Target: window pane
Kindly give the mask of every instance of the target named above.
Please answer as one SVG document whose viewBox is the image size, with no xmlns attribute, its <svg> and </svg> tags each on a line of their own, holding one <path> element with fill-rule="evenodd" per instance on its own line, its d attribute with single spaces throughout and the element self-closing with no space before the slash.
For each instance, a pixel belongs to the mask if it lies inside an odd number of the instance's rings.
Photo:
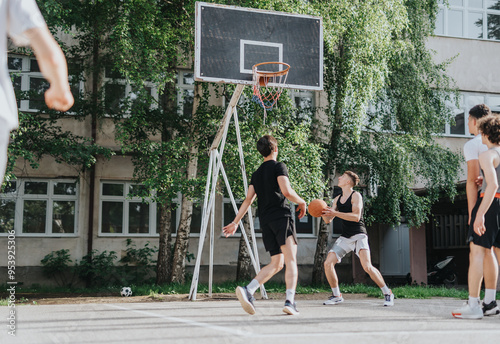
<svg viewBox="0 0 500 344">
<path fill-rule="evenodd" d="M 296 108 L 301 109 L 307 109 L 312 107 L 312 97 L 304 96 L 296 96 L 295 98 L 295 102 Z"/>
<path fill-rule="evenodd" d="M 468 19 L 468 38 L 483 38 L 483 14 L 481 13 L 469 12 Z"/>
<path fill-rule="evenodd" d="M 463 6 L 463 0 L 449 0 L 450 7 L 451 6 Z"/>
<path fill-rule="evenodd" d="M 298 220 L 298 213 L 293 210 L 295 214 L 295 216 L 294 214 L 295 220 L 296 232 L 299 234 L 313 234 L 313 223 L 314 219 L 313 217 L 309 215 L 305 215 L 302 219 Z"/>
<path fill-rule="evenodd" d="M 139 197 L 146 196 L 146 197 L 150 195 L 148 191 L 148 187 L 144 185 L 140 185 L 136 184 L 134 185 L 130 185 L 129 188 L 129 192 L 128 196 L 131 197 Z"/>
<path fill-rule="evenodd" d="M 74 233 L 75 227 L 75 201 L 53 201 L 53 212 L 52 229 L 52 233 Z"/>
<path fill-rule="evenodd" d="M 487 17 L 488 25 L 487 23 L 488 35 L 488 39 L 499 40 L 500 40 L 500 15 L 488 14 Z"/>
<path fill-rule="evenodd" d="M 448 35 L 452 36 L 461 37 L 463 36 L 463 11 L 452 10 L 448 10 Z"/>
<path fill-rule="evenodd" d="M 31 77 L 30 80 L 30 94 L 29 109 L 40 109 L 45 105 L 44 98 L 44 92 L 48 89 L 50 85 L 45 79 L 41 78 Z"/>
<path fill-rule="evenodd" d="M 125 93 L 126 89 L 125 85 L 115 84 L 107 84 L 105 87 L 105 105 L 107 110 L 116 111 L 120 111 L 120 105 L 122 101 L 125 97 Z"/>
<path fill-rule="evenodd" d="M 103 195 L 110 196 L 123 196 L 123 192 L 124 186 L 123 184 L 114 184 L 104 183 L 103 186 Z"/>
<path fill-rule="evenodd" d="M 30 62 L 30 72 L 41 72 L 38 64 L 37 60 L 31 59 Z"/>
<path fill-rule="evenodd" d="M 193 210 L 190 229 L 191 233 L 200 233 L 202 217 L 202 212 L 201 205 L 199 204 L 194 203 L 193 206 Z"/>
<path fill-rule="evenodd" d="M 11 75 L 11 79 L 13 87 L 15 92 L 20 92 L 21 90 L 21 76 L 19 76 Z M 19 95 L 16 95 L 17 105 L 18 108 L 20 108 L 20 99 Z"/>
<path fill-rule="evenodd" d="M 440 9 L 437 15 L 436 20 L 435 34 L 438 35 L 443 35 L 444 33 L 444 9 Z"/>
<path fill-rule="evenodd" d="M 22 69 L 22 59 L 17 57 L 8 57 L 8 69 L 10 70 L 14 70 L 21 71 Z"/>
<path fill-rule="evenodd" d="M 76 183 L 57 182 L 59 183 L 54 183 L 54 190 L 53 188 L 54 195 L 76 195 L 77 191 Z"/>
<path fill-rule="evenodd" d="M 493 9 L 500 10 L 500 1 L 496 0 L 487 0 L 487 8 L 489 9 Z"/>
<path fill-rule="evenodd" d="M 500 112 L 500 96 L 490 96 L 488 99 L 488 105 L 493 112 Z"/>
<path fill-rule="evenodd" d="M 468 3 L 470 8 L 483 8 L 483 0 L 469 0 L 469 2 Z"/>
<path fill-rule="evenodd" d="M 23 222 L 23 226 L 22 233 L 45 233 L 46 229 L 46 213 L 47 203 L 46 201 L 32 200 L 24 200 Z"/>
<path fill-rule="evenodd" d="M 469 96 L 467 102 L 468 107 L 471 108 L 475 106 L 476 105 L 485 103 L 484 102 L 484 96 Z"/>
<path fill-rule="evenodd" d="M 0 233 L 6 233 L 14 228 L 15 212 L 15 208 L 16 202 L 13 200 L 0 199 Z"/>
<path fill-rule="evenodd" d="M 187 117 L 191 117 L 192 115 L 194 96 L 194 90 L 184 90 L 183 93 L 183 114 Z"/>
<path fill-rule="evenodd" d="M 194 85 L 194 74 L 192 73 L 183 73 L 183 83 L 186 85 Z"/>
<path fill-rule="evenodd" d="M 108 202 L 104 201 L 102 204 L 102 233 L 123 233 L 123 202 Z"/>
<path fill-rule="evenodd" d="M 129 233 L 149 233 L 149 204 L 145 203 L 133 202 L 129 202 Z"/>
<path fill-rule="evenodd" d="M 455 117 L 455 124 L 454 126 L 450 126 L 450 134 L 454 134 L 463 135 L 465 134 L 465 119 L 463 111 L 462 113 L 457 114 Z"/>
<path fill-rule="evenodd" d="M 46 195 L 48 190 L 48 183 L 46 182 L 36 182 L 26 181 L 25 183 L 25 187 L 24 194 L 42 195 Z"/>
</svg>

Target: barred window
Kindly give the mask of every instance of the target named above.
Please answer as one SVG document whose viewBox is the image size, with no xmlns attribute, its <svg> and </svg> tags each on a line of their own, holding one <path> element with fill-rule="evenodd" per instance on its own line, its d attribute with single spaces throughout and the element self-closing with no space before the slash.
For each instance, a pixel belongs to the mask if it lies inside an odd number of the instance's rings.
<svg viewBox="0 0 500 344">
<path fill-rule="evenodd" d="M 467 246 L 466 242 L 467 238 L 468 227 L 467 223 L 468 219 L 468 215 L 456 214 L 434 214 L 434 221 L 432 221 L 433 248 L 437 249 L 450 248 L 466 248 Z"/>
</svg>

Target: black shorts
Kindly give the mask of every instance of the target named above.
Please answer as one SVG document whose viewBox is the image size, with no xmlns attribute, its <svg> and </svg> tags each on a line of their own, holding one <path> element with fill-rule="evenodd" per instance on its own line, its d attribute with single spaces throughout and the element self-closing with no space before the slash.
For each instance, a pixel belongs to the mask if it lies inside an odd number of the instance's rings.
<svg viewBox="0 0 500 344">
<path fill-rule="evenodd" d="M 484 247 L 489 249 L 493 246 L 500 248 L 500 237 L 499 233 L 500 221 L 500 198 L 494 198 L 492 203 L 485 215 L 485 224 L 486 232 L 481 236 L 477 235 L 474 231 L 473 225 L 475 220 L 478 209 L 483 199 L 479 197 L 472 211 L 471 216 L 468 234 L 468 238 L 467 243 L 472 242 L 476 245 Z"/>
<path fill-rule="evenodd" d="M 292 217 L 283 217 L 283 218 L 276 220 L 270 222 L 262 225 L 262 234 L 264 246 L 265 248 L 270 254 L 272 256 L 282 253 L 281 246 L 285 245 L 286 240 L 289 236 L 293 236 L 295 243 L 297 243 L 294 221 Z"/>
</svg>

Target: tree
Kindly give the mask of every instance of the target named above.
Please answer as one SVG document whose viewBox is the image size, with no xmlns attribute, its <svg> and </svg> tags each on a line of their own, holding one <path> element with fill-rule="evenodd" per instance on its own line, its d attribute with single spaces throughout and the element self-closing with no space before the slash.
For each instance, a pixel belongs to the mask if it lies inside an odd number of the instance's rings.
<svg viewBox="0 0 500 344">
<path fill-rule="evenodd" d="M 376 192 L 365 198 L 365 217 L 368 223 L 398 224 L 404 215 L 412 226 L 417 226 L 426 220 L 432 204 L 443 190 L 450 198 L 455 195 L 455 181 L 458 176 L 460 156 L 435 143 L 434 137 L 439 134 L 445 123 L 451 121 L 451 110 L 445 103 L 453 98 L 452 82 L 445 74 L 446 64 L 435 64 L 432 60 L 432 55 L 425 46 L 425 40 L 432 32 L 438 5 L 435 1 L 409 1 L 400 4 L 393 1 L 356 2 L 343 17 L 347 16 L 349 25 L 337 35 L 326 34 L 326 86 L 331 106 L 329 110 L 330 128 L 326 177 L 329 185 L 333 187 L 331 176 L 346 169 L 356 169 Z M 322 260 L 326 254 L 326 231 L 324 223 L 318 239 L 313 276 L 313 282 L 322 282 L 324 277 Z M 418 196 L 411 190 L 418 181 L 425 185 L 427 192 L 425 196 Z"/>
<path fill-rule="evenodd" d="M 76 60 L 72 54 L 72 47 L 59 42 L 68 58 L 68 67 L 73 95 L 76 102 L 70 111 L 71 115 L 48 109 L 43 101 L 43 93 L 48 86 L 48 82 L 37 90 L 33 89 L 28 92 L 16 91 L 16 97 L 18 101 L 27 100 L 37 108 L 39 112 L 19 112 L 19 129 L 11 133 L 12 140 L 9 146 L 9 158 L 5 180 L 7 182 L 15 177 L 14 170 L 21 167 L 15 164 L 21 158 L 33 168 L 38 168 L 40 160 L 45 156 L 52 156 L 57 163 L 73 166 L 79 175 L 83 172 L 93 168 L 98 156 L 109 158 L 113 155 L 112 151 L 97 144 L 90 138 L 74 134 L 68 130 L 64 130 L 61 122 L 70 116 L 80 121 L 85 121 L 88 114 L 84 109 L 88 104 L 88 100 L 79 90 L 77 86 L 83 79 L 83 71 L 78 64 L 80 56 Z M 38 4 L 53 35 L 59 27 L 69 28 L 61 19 L 62 15 L 56 2 L 39 2 Z M 28 48 L 17 48 L 9 46 L 9 53 L 17 53 L 34 57 L 32 50 Z M 13 77 L 15 82 L 18 75 L 14 73 Z"/>
<path fill-rule="evenodd" d="M 135 178 L 156 190 L 155 201 L 165 203 L 177 192 L 182 192 L 181 217 L 173 253 L 171 281 L 184 282 L 185 260 L 189 236 L 193 199 L 201 199 L 205 175 L 197 176 L 197 171 L 206 169 L 207 161 L 206 150 L 222 116 L 223 109 L 207 105 L 210 98 L 208 85 L 195 84 L 194 103 L 191 114 L 180 113 L 175 107 L 166 108 L 163 103 L 156 109 L 156 116 L 148 107 L 136 108 L 129 112 L 128 118 L 119 118 L 120 140 L 126 152 L 134 155 Z M 118 57 L 115 67 L 128 77 L 134 84 L 141 85 L 147 79 L 154 80 L 160 88 L 168 80 L 174 80 L 173 74 L 179 57 L 190 58 L 194 52 L 194 2 L 188 1 L 173 3 L 158 3 L 154 1 L 122 1 L 124 9 L 119 24 L 112 32 L 113 41 L 112 46 Z M 262 118 L 254 116 L 257 109 L 255 105 L 242 117 L 259 118 L 251 122 L 252 134 L 257 127 L 260 134 L 271 131 L 281 132 L 283 136 L 286 129 L 296 125 L 289 119 L 287 125 L 282 125 L 278 128 L 262 126 Z M 294 136 L 291 132 L 287 138 L 297 149 L 311 150 L 311 155 L 318 151 L 318 146 L 307 142 L 311 138 L 303 132 L 309 132 L 302 126 L 300 135 Z M 164 147 L 171 152 L 156 151 L 148 154 L 152 147 L 159 147 L 158 143 L 151 140 L 159 127 L 164 127 L 168 135 L 162 135 L 161 141 L 164 145 L 167 137 L 169 144 Z M 157 164 L 151 164 L 150 159 L 157 155 L 165 156 L 164 165 L 166 171 L 159 173 L 156 169 Z M 245 146 L 249 147 L 250 154 L 255 154 L 254 144 L 259 135 L 245 136 Z M 164 96 L 174 98 L 173 88 L 166 87 L 163 91 Z M 317 187 L 318 183 L 301 182 L 304 189 Z M 239 167 L 239 160 L 230 160 L 227 164 Z M 289 118 L 289 105 L 286 111 L 282 111 L 283 118 Z M 160 241 L 160 252 L 169 252 Z M 170 183 L 160 182 L 163 178 L 170 179 Z M 305 178 L 304 167 L 301 171 L 301 179 Z M 290 164 L 301 165 L 300 162 L 291 161 Z M 290 161 L 295 152 L 290 151 Z M 172 156 L 171 151 L 175 151 L 176 156 Z M 159 189 L 163 192 L 161 200 Z M 261 4 L 269 4 L 264 0 Z M 142 66 L 147 66 L 143 72 Z"/>
</svg>

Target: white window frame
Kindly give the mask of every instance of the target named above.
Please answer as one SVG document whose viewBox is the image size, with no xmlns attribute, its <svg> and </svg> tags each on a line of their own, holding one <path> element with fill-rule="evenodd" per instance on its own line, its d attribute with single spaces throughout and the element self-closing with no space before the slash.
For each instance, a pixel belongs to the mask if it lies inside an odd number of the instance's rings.
<svg viewBox="0 0 500 344">
<path fill-rule="evenodd" d="M 463 6 L 453 5 L 448 6 L 444 4 L 441 0 L 439 6 L 439 11 L 438 16 L 442 14 L 443 22 L 443 33 L 438 33 L 434 33 L 438 36 L 455 37 L 469 39 L 484 40 L 489 41 L 500 42 L 500 40 L 490 39 L 488 37 L 488 26 L 487 19 L 489 14 L 496 15 L 500 15 L 500 10 L 487 9 L 488 0 L 483 0 L 483 7 L 481 8 L 469 7 L 469 0 L 463 0 Z M 469 13 L 476 13 L 474 14 L 482 13 L 483 21 L 483 27 L 482 38 L 469 38 L 468 25 Z M 462 35 L 458 36 L 455 36 L 448 33 L 448 17 L 449 11 L 462 11 Z M 436 26 L 436 32 L 437 32 L 438 28 Z"/>
<path fill-rule="evenodd" d="M 125 80 L 127 79 L 114 78 L 106 76 L 107 68 L 105 68 L 104 73 L 103 81 L 104 93 L 104 97 L 105 99 L 105 89 L 108 84 L 113 85 L 118 85 L 125 86 L 125 91 L 124 98 L 120 98 L 120 103 L 125 99 L 130 98 L 133 94 L 133 85 Z M 158 90 L 152 82 L 145 82 L 143 86 L 151 88 L 151 96 L 156 100 L 151 106 L 152 109 L 157 108 L 158 104 Z M 131 113 L 127 112 L 123 116 L 128 117 Z M 106 98 L 103 103 L 106 104 Z M 108 114 L 105 116 L 109 116 Z"/>
<path fill-rule="evenodd" d="M 0 199 L 15 200 L 15 212 L 14 227 L 17 237 L 78 237 L 79 191 L 79 185 L 75 179 L 27 179 L 21 178 L 15 180 L 16 184 L 16 192 L 11 194 L 0 194 Z M 24 203 L 27 200 L 42 200 L 47 202 L 46 205 L 45 233 L 23 233 L 23 225 Z M 74 233 L 53 233 L 52 230 L 53 206 L 53 201 L 71 201 L 75 202 Z M 41 195 L 31 194 L 25 195 L 25 182 L 46 182 L 48 190 L 46 195 Z M 76 183 L 76 195 L 55 195 L 53 191 L 53 186 L 57 183 Z M 7 236 L 7 233 L 0 233 L 0 236 Z"/>
<path fill-rule="evenodd" d="M 290 89 L 289 91 L 289 95 L 292 100 L 293 104 L 293 106 L 297 108 L 296 105 L 296 98 L 307 98 L 311 99 L 311 108 L 315 108 L 315 92 L 311 90 L 306 90 Z M 307 108 L 298 108 L 299 110 L 303 110 Z"/>
<path fill-rule="evenodd" d="M 194 94 L 194 73 L 193 71 L 185 70 L 178 70 L 177 77 L 177 82 L 176 86 L 177 90 L 177 106 L 179 115 L 183 114 L 184 108 L 184 92 L 189 90 L 193 91 L 193 96 Z M 191 74 L 192 76 L 193 82 L 192 84 L 184 82 L 184 75 L 187 74 Z"/>
<path fill-rule="evenodd" d="M 30 84 L 31 78 L 44 79 L 48 84 L 48 82 L 41 72 L 31 72 L 30 69 L 32 61 L 36 61 L 37 60 L 33 57 L 16 54 L 8 54 L 8 58 L 17 58 L 21 59 L 22 66 L 21 70 L 15 70 L 9 69 L 9 73 L 17 76 L 21 77 L 21 91 L 26 92 L 30 90 Z M 37 112 L 41 110 L 30 108 L 29 104 L 30 100 L 20 100 L 19 111 L 26 112 Z M 78 90 L 79 92 L 84 89 L 84 84 L 81 80 L 78 85 Z M 71 113 L 71 111 L 67 113 Z"/>
<path fill-rule="evenodd" d="M 100 184 L 99 203 L 99 222 L 98 235 L 101 237 L 158 237 L 160 233 L 157 233 L 157 203 L 153 201 L 148 201 L 149 207 L 149 233 L 129 233 L 129 203 L 143 202 L 140 197 L 133 197 L 131 198 L 127 196 L 130 185 L 142 185 L 139 183 L 128 181 L 118 181 L 102 180 Z M 102 232 L 102 206 L 104 201 L 121 202 L 123 203 L 123 210 L 122 221 L 123 233 L 106 233 Z M 177 204 L 177 208 L 172 212 L 172 216 L 175 216 L 175 228 L 172 229 L 172 237 L 176 237 L 178 227 L 180 222 L 182 196 L 180 193 L 171 201 Z M 114 184 L 123 185 L 123 194 L 120 196 L 115 196 L 103 195 L 103 184 Z M 199 233 L 191 233 L 190 238 L 199 237 Z"/>
<path fill-rule="evenodd" d="M 500 94 L 493 94 L 470 92 L 460 92 L 460 107 L 455 109 L 455 111 L 457 114 L 463 111 L 464 115 L 464 134 L 450 134 L 451 127 L 448 122 L 445 126 L 445 131 L 443 134 L 444 137 L 453 137 L 464 138 L 462 137 L 470 138 L 472 134 L 468 131 L 468 117 L 470 109 L 475 105 L 483 103 L 489 106 L 491 110 L 496 112 L 500 112 Z M 480 102 L 469 100 L 473 97 L 482 97 L 484 101 Z"/>
<path fill-rule="evenodd" d="M 129 204 L 138 202 L 143 203 L 142 197 L 128 197 L 128 191 L 131 185 L 141 185 L 130 181 L 113 181 L 103 180 L 100 182 L 99 201 L 99 218 L 98 235 L 102 237 L 156 237 L 160 235 L 156 231 L 156 215 L 157 217 L 156 208 L 156 202 L 146 200 L 149 206 L 149 233 L 129 233 Z M 106 233 L 102 232 L 102 221 L 103 217 L 102 213 L 103 201 L 122 202 L 123 206 L 122 223 L 122 233 Z M 123 185 L 123 194 L 120 196 L 103 195 L 103 188 L 104 184 L 108 184 Z"/>
</svg>

